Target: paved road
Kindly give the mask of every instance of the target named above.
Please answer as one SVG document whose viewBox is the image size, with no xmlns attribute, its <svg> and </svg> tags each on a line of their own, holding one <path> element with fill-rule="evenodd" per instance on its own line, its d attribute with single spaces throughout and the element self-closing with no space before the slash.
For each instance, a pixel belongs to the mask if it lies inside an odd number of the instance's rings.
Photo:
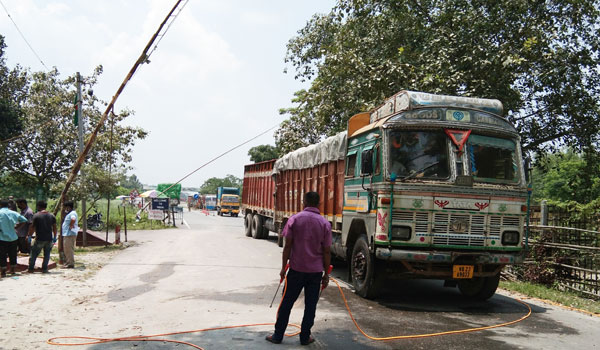
<svg viewBox="0 0 600 350">
<path fill-rule="evenodd" d="M 99 271 L 88 276 L 86 268 L 55 271 L 49 276 L 38 274 L 0 281 L 0 303 L 4 312 L 1 318 L 0 349 L 59 349 L 44 342 L 52 336 L 80 335 L 103 337 L 121 337 L 142 334 L 153 334 L 234 325 L 274 322 L 276 309 L 268 307 L 277 285 L 281 253 L 273 234 L 269 240 L 256 240 L 244 236 L 241 218 L 207 216 L 199 212 L 185 212 L 186 224 L 176 229 L 138 232 L 130 231 L 129 238 L 137 244 L 117 254 Z M 286 338 L 281 346 L 268 343 L 263 338 L 272 331 L 272 326 L 240 328 L 171 336 L 170 338 L 194 343 L 206 349 L 429 349 L 433 348 L 456 349 L 600 349 L 600 319 L 538 302 L 529 301 L 533 311 L 531 317 L 515 325 L 471 333 L 381 342 L 369 340 L 358 332 L 349 318 L 339 293 L 333 285 L 323 293 L 318 309 L 314 332 L 317 342 L 308 347 L 299 346 L 298 337 Z M 368 334 L 378 337 L 430 333 L 477 327 L 513 321 L 526 314 L 527 309 L 506 293 L 498 294 L 486 303 L 465 301 L 456 289 L 443 288 L 441 283 L 429 281 L 413 281 L 393 283 L 380 299 L 369 301 L 356 297 L 346 285 L 346 266 L 338 261 L 333 275 L 340 280 L 349 303 L 358 322 Z M 135 342 L 129 343 L 90 345 L 67 349 L 192 349 L 180 344 Z M 300 300 L 292 313 L 291 321 L 300 324 L 303 304 Z"/>
</svg>

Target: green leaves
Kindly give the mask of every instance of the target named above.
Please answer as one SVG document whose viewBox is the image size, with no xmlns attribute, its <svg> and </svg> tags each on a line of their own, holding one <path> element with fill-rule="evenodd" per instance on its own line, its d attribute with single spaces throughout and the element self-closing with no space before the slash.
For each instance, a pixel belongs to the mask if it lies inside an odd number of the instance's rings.
<svg viewBox="0 0 600 350">
<path fill-rule="evenodd" d="M 4 156 L 3 170 L 11 174 L 11 180 L 29 184 L 31 188 L 42 187 L 47 195 L 50 188 L 59 189 L 56 185 L 65 178 L 79 154 L 77 128 L 73 128 L 73 97 L 75 93 L 74 76 L 62 79 L 57 69 L 47 72 L 35 72 L 26 77 L 26 93 L 21 102 L 19 108 L 23 113 L 20 120 L 23 126 L 23 132 L 21 136 L 0 146 Z M 131 158 L 132 148 L 136 141 L 145 137 L 148 133 L 140 128 L 120 125 L 122 121 L 133 112 L 124 110 L 111 117 L 102 129 L 85 162 L 84 179 L 80 180 L 82 191 L 73 191 L 74 199 L 80 199 L 84 195 L 95 198 L 100 194 L 110 193 L 117 186 L 115 181 L 108 182 L 100 178 L 108 178 L 108 170 L 110 166 L 115 179 L 119 177 L 115 173 L 125 173 Z M 101 117 L 100 107 L 106 106 L 104 102 L 84 91 L 82 112 L 84 124 L 84 142 Z M 91 76 L 83 77 L 85 90 L 92 89 L 102 69 L 98 67 Z"/>
<path fill-rule="evenodd" d="M 200 187 L 199 194 L 217 194 L 217 188 L 221 186 L 226 187 L 234 187 L 241 188 L 242 184 L 242 179 L 241 179 L 229 174 L 224 178 L 218 178 L 214 177 L 210 178 L 203 183 Z"/>
<path fill-rule="evenodd" d="M 597 160 L 587 154 L 582 155 L 569 150 L 568 151 L 546 156 L 546 157 L 540 160 L 534 170 L 533 177 L 535 182 L 534 187 L 535 199 L 546 199 L 565 203 L 571 201 L 583 204 L 589 203 L 600 198 L 600 167 Z"/>
<path fill-rule="evenodd" d="M 599 0 L 529 2 L 508 0 L 487 0 L 479 1 L 449 0 L 445 1 L 427 0 L 406 1 L 390 0 L 340 0 L 329 14 L 315 16 L 289 42 L 285 61 L 295 67 L 295 78 L 312 82 L 307 90 L 298 91 L 292 101 L 295 106 L 281 110 L 289 118 L 276 133 L 276 145 L 285 152 L 308 144 L 346 128 L 347 120 L 354 114 L 380 105 L 384 98 L 404 89 L 447 94 L 499 99 L 503 102 L 508 118 L 516 124 L 526 150 L 541 152 L 567 145 L 579 150 L 592 148 L 598 143 L 600 132 L 600 68 L 598 62 L 600 54 Z"/>
<path fill-rule="evenodd" d="M 250 156 L 250 160 L 256 163 L 273 159 L 277 159 L 279 156 L 279 152 L 277 148 L 271 145 L 260 145 L 250 148 L 247 154 Z"/>
</svg>

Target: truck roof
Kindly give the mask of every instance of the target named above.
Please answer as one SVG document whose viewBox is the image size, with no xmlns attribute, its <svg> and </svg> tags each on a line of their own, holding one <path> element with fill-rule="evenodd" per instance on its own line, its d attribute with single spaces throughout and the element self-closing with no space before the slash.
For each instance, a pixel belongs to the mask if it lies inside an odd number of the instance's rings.
<svg viewBox="0 0 600 350">
<path fill-rule="evenodd" d="M 496 115 L 501 117 L 503 113 L 503 105 L 498 99 L 488 99 L 457 96 L 441 95 L 404 90 L 386 99 L 384 103 L 370 112 L 370 122 L 372 123 L 391 115 L 403 111 L 426 107 L 445 106 L 471 108 L 482 110 Z"/>
<path fill-rule="evenodd" d="M 300 148 L 283 156 L 275 162 L 273 169 L 273 175 L 285 170 L 311 168 L 316 165 L 325 163 L 334 160 L 344 159 L 346 154 L 347 131 L 343 131 L 333 136 L 327 138 L 319 143 Z"/>
</svg>

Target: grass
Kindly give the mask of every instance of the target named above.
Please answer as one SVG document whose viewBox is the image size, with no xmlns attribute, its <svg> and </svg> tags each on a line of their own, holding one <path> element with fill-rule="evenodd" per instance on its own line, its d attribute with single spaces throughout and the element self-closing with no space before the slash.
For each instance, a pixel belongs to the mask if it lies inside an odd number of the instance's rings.
<svg viewBox="0 0 600 350">
<path fill-rule="evenodd" d="M 88 215 L 98 213 L 102 213 L 102 220 L 105 224 L 108 222 L 108 229 L 113 232 L 118 223 L 121 227 L 121 232 L 123 232 L 125 224 L 123 219 L 126 215 L 127 221 L 127 230 L 150 230 L 172 228 L 172 225 L 166 225 L 157 220 L 148 220 L 146 211 L 141 212 L 139 220 L 135 217 L 139 210 L 137 206 L 128 204 L 123 205 L 121 200 L 113 199 L 110 203 L 110 218 L 107 222 L 108 203 L 107 199 L 100 199 L 92 207 L 90 202 L 87 203 L 87 211 Z M 80 218 L 79 226 L 82 227 L 81 216 L 82 218 L 81 202 L 79 201 L 74 204 L 78 207 L 75 208 Z M 53 211 L 56 202 L 56 199 L 48 199 L 48 210 Z M 35 200 L 28 199 L 28 206 L 35 212 Z M 56 217 L 60 220 L 60 211 Z"/>
<path fill-rule="evenodd" d="M 110 205 L 110 217 L 108 220 L 108 224 L 109 230 L 114 231 L 117 224 L 121 226 L 121 232 L 123 232 L 125 228 L 125 222 L 124 218 L 126 217 L 127 225 L 127 230 L 137 230 L 162 229 L 172 227 L 168 225 L 163 224 L 162 221 L 154 220 L 148 220 L 146 212 L 142 211 L 138 220 L 136 215 L 140 209 L 136 206 L 128 204 L 123 205 L 120 200 L 111 200 Z M 94 214 L 95 212 L 102 213 L 102 221 L 107 223 L 108 201 L 104 199 L 95 203 L 94 208 L 88 209 L 88 214 Z M 78 212 L 80 214 L 80 208 Z"/>
<path fill-rule="evenodd" d="M 516 292 L 535 298 L 546 300 L 566 306 L 582 310 L 596 314 L 600 314 L 600 302 L 590 299 L 584 298 L 573 292 L 566 291 L 562 291 L 541 285 L 528 282 L 500 281 L 500 288 L 507 290 Z"/>
</svg>

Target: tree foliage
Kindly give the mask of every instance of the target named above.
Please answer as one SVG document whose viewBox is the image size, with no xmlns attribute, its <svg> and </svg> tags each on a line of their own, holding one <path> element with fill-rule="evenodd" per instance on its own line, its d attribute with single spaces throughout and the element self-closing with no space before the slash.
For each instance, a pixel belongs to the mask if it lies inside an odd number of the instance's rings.
<svg viewBox="0 0 600 350">
<path fill-rule="evenodd" d="M 10 70 L 6 65 L 4 37 L 0 35 L 0 142 L 15 136 L 22 131 L 21 112 L 19 105 L 27 91 L 26 80 L 26 72 L 18 66 Z M 2 160 L 0 160 L 0 170 L 2 165 Z"/>
<path fill-rule="evenodd" d="M 533 174 L 535 199 L 543 199 L 566 203 L 572 201 L 582 204 L 586 204 L 600 198 L 600 167 L 595 159 L 590 159 L 590 155 L 577 153 L 572 150 L 567 151 L 547 156 L 540 160 L 534 169 Z"/>
<path fill-rule="evenodd" d="M 271 145 L 261 145 L 253 147 L 249 149 L 248 154 L 250 156 L 250 160 L 256 163 L 269 160 L 276 159 L 279 157 L 279 152 L 277 148 Z"/>
<path fill-rule="evenodd" d="M 83 164 L 81 172 L 84 176 L 80 176 L 79 180 L 70 187 L 66 198 L 77 199 L 85 198 L 88 202 L 87 211 L 89 212 L 96 204 L 100 199 L 113 198 L 121 194 L 128 195 L 130 191 L 124 191 L 127 193 L 122 193 L 123 189 L 119 184 L 119 180 L 125 178 L 124 168 L 109 171 L 104 168 L 89 164 Z M 59 182 L 52 184 L 51 189 L 51 193 L 60 193 L 64 187 L 66 180 L 65 178 Z"/>
<path fill-rule="evenodd" d="M 309 89 L 296 92 L 293 108 L 282 109 L 281 113 L 289 117 L 276 132 L 276 144 L 284 153 L 345 129 L 347 121 L 353 114 L 371 109 L 381 103 L 384 98 L 404 89 L 446 94 L 500 99 L 504 104 L 508 119 L 515 123 L 521 135 L 525 149 L 539 152 L 567 145 L 579 150 L 590 149 L 598 142 L 600 130 L 600 69 L 598 63 L 600 51 L 599 0 L 563 1 L 457 0 L 338 0 L 337 4 L 328 14 L 316 15 L 288 43 L 286 61 L 294 67 L 296 79 L 312 81 Z"/>
<path fill-rule="evenodd" d="M 143 189 L 143 185 L 135 174 L 133 174 L 129 176 L 123 175 L 120 181 L 120 186 L 127 189 L 132 190 L 134 189 L 138 191 L 138 193 L 141 193 Z"/>
<path fill-rule="evenodd" d="M 43 191 L 47 196 L 52 185 L 59 183 L 65 178 L 79 154 L 77 128 L 73 123 L 75 92 L 75 76 L 61 79 L 57 68 L 47 72 L 36 72 L 28 76 L 27 83 L 28 88 L 20 107 L 23 112 L 22 120 L 24 131 L 21 137 L 3 144 L 1 149 L 4 160 L 5 171 L 11 174 L 11 180 L 27 184 Z M 86 160 L 86 164 L 95 167 L 94 172 L 107 173 L 110 166 L 113 173 L 124 173 L 127 168 L 126 164 L 131 161 L 131 151 L 136 140 L 144 138 L 147 133 L 140 128 L 120 125 L 122 121 L 132 113 L 128 110 L 124 110 L 115 115 L 112 115 L 101 130 L 91 151 Z M 91 76 L 83 77 L 84 83 L 83 103 L 84 139 L 96 125 L 101 117 L 100 107 L 107 104 L 92 94 L 85 93 L 93 88 L 103 70 L 100 65 Z"/>
<path fill-rule="evenodd" d="M 217 188 L 222 186 L 225 187 L 235 187 L 241 189 L 242 183 L 242 179 L 230 174 L 229 174 L 224 178 L 219 178 L 213 177 L 206 180 L 200 187 L 199 193 L 204 195 L 207 194 L 217 194 Z"/>
</svg>

